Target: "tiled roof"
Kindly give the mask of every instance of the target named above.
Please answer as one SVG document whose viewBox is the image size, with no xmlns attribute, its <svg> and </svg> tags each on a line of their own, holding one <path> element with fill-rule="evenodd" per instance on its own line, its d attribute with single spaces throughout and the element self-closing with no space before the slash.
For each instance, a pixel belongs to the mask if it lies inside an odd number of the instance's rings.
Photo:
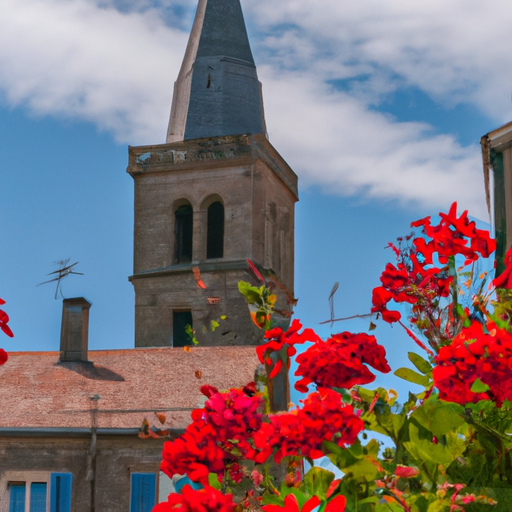
<svg viewBox="0 0 512 512">
<path fill-rule="evenodd" d="M 204 404 L 204 397 L 198 389 L 204 384 L 211 384 L 221 390 L 243 386 L 254 379 L 254 372 L 258 363 L 254 347 L 193 347 L 189 353 L 182 348 L 143 348 L 120 350 L 89 351 L 89 363 L 59 363 L 59 352 L 25 352 L 9 353 L 9 359 L 6 364 L 0 367 L 0 393 L 1 399 L 0 428 L 90 428 L 93 416 L 91 409 L 98 407 L 97 427 L 111 429 L 131 429 L 140 427 L 145 416 L 153 424 L 158 425 L 154 411 L 166 411 L 167 420 L 166 427 L 176 429 L 184 428 L 190 421 L 190 411 Z M 91 398 L 99 396 L 97 400 Z"/>
</svg>

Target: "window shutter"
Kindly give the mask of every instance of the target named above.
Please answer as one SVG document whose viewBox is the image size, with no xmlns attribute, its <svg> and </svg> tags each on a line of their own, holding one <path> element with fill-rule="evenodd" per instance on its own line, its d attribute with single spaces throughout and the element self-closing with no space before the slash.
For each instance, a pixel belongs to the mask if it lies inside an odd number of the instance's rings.
<svg viewBox="0 0 512 512">
<path fill-rule="evenodd" d="M 9 512 L 25 512 L 25 498 L 26 488 L 24 482 L 19 484 L 10 484 L 9 503 Z"/>
<path fill-rule="evenodd" d="M 72 473 L 51 473 L 51 489 L 50 512 L 71 512 L 71 503 L 72 481 Z"/>
<path fill-rule="evenodd" d="M 30 490 L 30 512 L 46 512 L 47 492 L 47 484 L 34 482 L 35 483 L 31 483 Z"/>
<path fill-rule="evenodd" d="M 130 512 L 150 512 L 154 506 L 156 501 L 156 474 L 152 473 L 132 473 L 131 478 L 131 489 Z"/>
</svg>

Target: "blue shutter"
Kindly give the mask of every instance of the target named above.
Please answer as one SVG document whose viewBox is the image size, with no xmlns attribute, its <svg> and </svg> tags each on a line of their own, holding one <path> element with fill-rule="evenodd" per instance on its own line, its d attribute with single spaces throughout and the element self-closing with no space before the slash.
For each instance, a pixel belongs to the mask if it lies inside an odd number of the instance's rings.
<svg viewBox="0 0 512 512">
<path fill-rule="evenodd" d="M 21 483 L 19 484 L 10 484 L 9 503 L 9 512 L 25 512 L 25 496 L 26 490 L 25 483 Z"/>
<path fill-rule="evenodd" d="M 151 512 L 156 502 L 156 474 L 152 473 L 132 473 L 131 478 L 131 489 L 130 512 Z"/>
<path fill-rule="evenodd" d="M 47 492 L 47 483 L 31 483 L 30 490 L 30 512 L 46 512 Z"/>
<path fill-rule="evenodd" d="M 72 480 L 72 473 L 52 473 L 51 476 L 50 503 L 50 512 L 71 512 L 71 502 Z"/>
</svg>

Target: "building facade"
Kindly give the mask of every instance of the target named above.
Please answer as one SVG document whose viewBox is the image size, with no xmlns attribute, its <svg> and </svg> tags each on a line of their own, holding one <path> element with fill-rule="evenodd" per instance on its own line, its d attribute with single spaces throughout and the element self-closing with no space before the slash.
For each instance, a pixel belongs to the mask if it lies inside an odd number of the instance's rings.
<svg viewBox="0 0 512 512">
<path fill-rule="evenodd" d="M 0 368 L 0 390 L 4 414 L 0 415 L 0 512 L 148 512 L 178 486 L 159 471 L 164 434 L 175 438 L 188 426 L 191 411 L 205 404 L 199 386 L 208 383 L 222 390 L 242 386 L 253 380 L 258 363 L 254 348 L 262 336 L 251 320 L 245 300 L 238 291 L 239 280 L 258 282 L 248 271 L 248 259 L 277 286 L 284 303 L 293 296 L 294 205 L 297 200 L 297 177 L 267 139 L 261 92 L 239 0 L 200 0 L 183 64 L 175 88 L 166 144 L 129 148 L 129 171 L 135 186 L 134 272 L 130 279 L 135 288 L 135 349 L 88 351 L 89 302 L 82 298 L 64 299 L 60 351 L 9 354 L 9 361 Z M 188 348 L 191 333 L 201 342 L 199 347 Z M 286 381 L 279 384 L 286 405 Z"/>
<path fill-rule="evenodd" d="M 483 159 L 485 187 L 488 210 L 495 230 L 495 236 L 497 244 L 496 256 L 497 274 L 502 272 L 504 268 L 504 256 L 512 244 L 512 121 L 488 133 L 481 138 L 482 154 Z"/>
</svg>

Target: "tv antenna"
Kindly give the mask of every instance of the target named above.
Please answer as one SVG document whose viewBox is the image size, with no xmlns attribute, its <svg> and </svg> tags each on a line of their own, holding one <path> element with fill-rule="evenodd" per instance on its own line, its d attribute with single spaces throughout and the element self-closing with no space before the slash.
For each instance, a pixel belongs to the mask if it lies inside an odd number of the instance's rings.
<svg viewBox="0 0 512 512">
<path fill-rule="evenodd" d="M 333 286 L 330 294 L 328 299 L 330 307 L 330 314 L 331 326 L 334 320 L 334 296 L 339 287 L 339 282 L 335 282 Z"/>
<path fill-rule="evenodd" d="M 62 280 L 70 275 L 83 275 L 83 273 L 73 271 L 74 267 L 80 262 L 76 262 L 72 264 L 69 264 L 70 258 L 65 259 L 67 260 L 62 260 L 54 262 L 54 264 L 60 267 L 56 270 L 46 275 L 49 276 L 56 276 L 51 279 L 38 284 L 37 286 L 49 283 L 56 282 L 55 300 L 57 300 L 58 295 L 59 291 L 63 299 L 64 297 L 62 290 Z"/>
</svg>

